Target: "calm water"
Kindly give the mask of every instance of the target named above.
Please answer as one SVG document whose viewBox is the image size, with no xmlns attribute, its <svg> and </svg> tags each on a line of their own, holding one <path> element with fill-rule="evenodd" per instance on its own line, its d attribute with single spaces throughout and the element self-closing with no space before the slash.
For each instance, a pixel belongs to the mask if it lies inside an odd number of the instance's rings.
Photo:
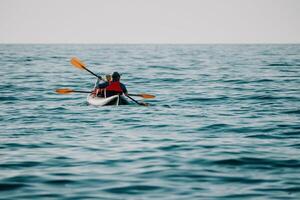
<svg viewBox="0 0 300 200">
<path fill-rule="evenodd" d="M 0 45 L 0 93 L 0 199 L 199 199 L 300 199 L 300 45 Z M 95 107 L 86 105 L 86 94 L 57 95 L 53 90 L 66 87 L 81 90 L 91 90 L 95 80 L 93 76 L 70 65 L 69 61 L 74 55 L 85 61 L 89 69 L 102 75 L 116 71 L 121 72 L 123 81 L 131 93 L 147 93 L 157 95 L 156 99 L 148 101 L 152 106 L 144 107 L 133 104 L 128 106 L 116 107 Z"/>
</svg>

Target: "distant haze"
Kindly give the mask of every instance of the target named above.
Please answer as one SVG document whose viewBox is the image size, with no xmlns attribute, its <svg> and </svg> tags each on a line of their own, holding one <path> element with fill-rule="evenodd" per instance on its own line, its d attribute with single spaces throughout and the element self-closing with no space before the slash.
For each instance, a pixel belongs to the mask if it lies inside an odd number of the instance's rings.
<svg viewBox="0 0 300 200">
<path fill-rule="evenodd" d="M 0 43 L 300 43 L 300 0 L 0 0 Z"/>
</svg>

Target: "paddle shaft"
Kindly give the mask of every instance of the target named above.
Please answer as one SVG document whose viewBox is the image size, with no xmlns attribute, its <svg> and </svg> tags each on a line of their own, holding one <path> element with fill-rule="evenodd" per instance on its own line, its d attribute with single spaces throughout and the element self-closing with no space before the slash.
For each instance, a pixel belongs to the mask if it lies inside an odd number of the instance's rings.
<svg viewBox="0 0 300 200">
<path fill-rule="evenodd" d="M 83 66 L 81 67 L 87 71 L 101 80 L 102 80 L 102 77 L 97 75 L 85 67 Z"/>
<path fill-rule="evenodd" d="M 145 105 L 137 101 L 128 95 L 125 95 L 137 104 L 139 105 L 143 105 L 143 106 Z"/>
<path fill-rule="evenodd" d="M 134 96 L 139 96 L 140 97 L 142 95 L 138 94 L 129 94 L 127 95 Z"/>
<path fill-rule="evenodd" d="M 93 91 L 82 91 L 72 90 L 72 92 L 79 93 L 91 93 Z"/>
</svg>

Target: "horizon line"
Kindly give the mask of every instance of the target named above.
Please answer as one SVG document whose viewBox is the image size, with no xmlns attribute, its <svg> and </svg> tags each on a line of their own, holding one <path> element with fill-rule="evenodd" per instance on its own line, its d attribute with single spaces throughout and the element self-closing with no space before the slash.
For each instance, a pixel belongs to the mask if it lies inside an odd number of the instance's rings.
<svg viewBox="0 0 300 200">
<path fill-rule="evenodd" d="M 265 42 L 249 43 L 251 42 L 235 43 L 236 42 L 230 43 L 225 42 L 223 43 L 213 43 L 215 42 L 209 43 L 146 43 L 148 42 L 142 43 L 109 43 L 111 42 L 105 43 L 96 43 L 98 42 L 92 43 L 59 43 L 61 42 L 55 43 L 39 43 L 23 42 L 19 43 L 15 42 L 3 42 L 5 43 L 0 42 L 0 45 L 281 45 L 279 44 L 285 45 L 289 44 L 290 45 L 299 45 L 300 43 L 300 42 L 268 42 L 270 43 Z"/>
</svg>

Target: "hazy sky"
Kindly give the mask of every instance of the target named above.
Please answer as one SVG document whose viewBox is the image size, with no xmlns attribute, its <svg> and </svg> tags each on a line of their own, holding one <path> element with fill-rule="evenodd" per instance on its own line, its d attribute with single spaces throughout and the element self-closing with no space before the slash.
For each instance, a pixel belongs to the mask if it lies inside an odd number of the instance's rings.
<svg viewBox="0 0 300 200">
<path fill-rule="evenodd" d="M 0 43 L 300 43 L 300 0 L 0 0 Z"/>
</svg>

